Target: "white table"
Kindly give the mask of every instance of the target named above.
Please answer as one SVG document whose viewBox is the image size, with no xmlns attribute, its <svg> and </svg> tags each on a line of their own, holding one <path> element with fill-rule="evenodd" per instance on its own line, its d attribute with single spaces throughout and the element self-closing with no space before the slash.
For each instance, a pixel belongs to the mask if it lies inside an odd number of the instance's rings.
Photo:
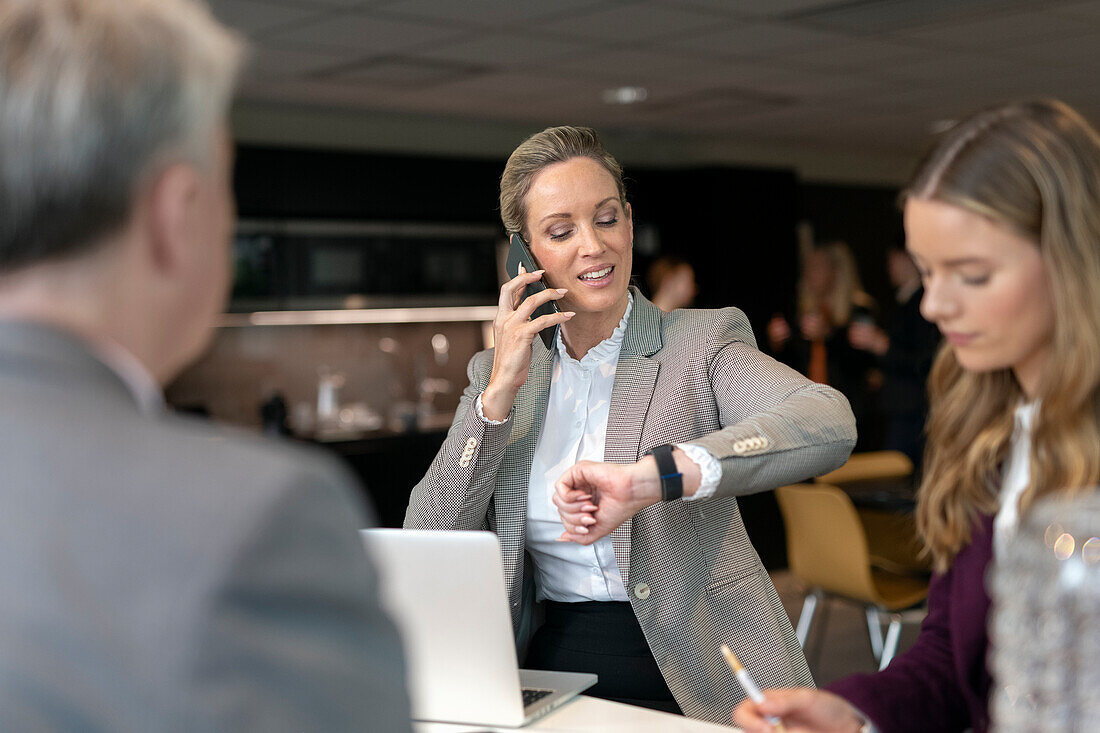
<svg viewBox="0 0 1100 733">
<path fill-rule="evenodd" d="M 435 723 L 414 723 L 414 733 L 470 733 L 490 731 L 535 731 L 569 733 L 605 733 L 651 731 L 663 733 L 739 733 L 740 729 L 692 719 L 657 711 L 581 695 L 527 726 L 521 729 Z"/>
</svg>

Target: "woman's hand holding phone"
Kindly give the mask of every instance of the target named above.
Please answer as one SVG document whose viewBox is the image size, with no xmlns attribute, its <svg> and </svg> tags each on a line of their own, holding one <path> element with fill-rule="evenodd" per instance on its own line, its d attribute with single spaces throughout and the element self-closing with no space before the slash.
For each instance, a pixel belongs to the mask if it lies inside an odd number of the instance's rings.
<svg viewBox="0 0 1100 733">
<path fill-rule="evenodd" d="M 527 379 L 531 357 L 531 347 L 533 340 L 543 328 L 566 323 L 574 316 L 574 312 L 558 312 L 531 319 L 535 309 L 548 302 L 562 298 L 568 290 L 548 288 L 526 298 L 522 297 L 528 285 L 539 280 L 545 271 L 524 272 L 521 265 L 519 274 L 502 286 L 493 328 L 495 345 L 493 365 L 489 383 L 482 394 L 482 407 L 485 417 L 492 420 L 504 420 L 510 412 L 520 388 Z"/>
</svg>

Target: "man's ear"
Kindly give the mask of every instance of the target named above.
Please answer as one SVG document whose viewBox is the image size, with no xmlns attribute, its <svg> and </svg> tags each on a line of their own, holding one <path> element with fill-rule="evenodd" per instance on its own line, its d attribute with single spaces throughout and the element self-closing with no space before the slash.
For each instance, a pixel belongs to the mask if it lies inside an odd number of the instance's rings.
<svg viewBox="0 0 1100 733">
<path fill-rule="evenodd" d="M 192 233 L 196 224 L 194 220 L 200 189 L 200 183 L 197 172 L 192 166 L 184 164 L 173 164 L 162 171 L 152 183 L 148 195 L 149 254 L 151 263 L 157 270 L 166 274 L 173 272 L 181 266 L 192 247 Z"/>
</svg>

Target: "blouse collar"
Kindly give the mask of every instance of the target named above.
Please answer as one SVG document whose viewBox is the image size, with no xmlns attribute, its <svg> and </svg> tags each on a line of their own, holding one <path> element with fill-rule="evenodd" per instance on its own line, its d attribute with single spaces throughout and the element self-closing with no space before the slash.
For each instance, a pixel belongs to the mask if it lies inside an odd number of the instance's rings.
<svg viewBox="0 0 1100 733">
<path fill-rule="evenodd" d="M 562 336 L 562 329 L 558 329 L 556 344 L 558 356 L 565 362 L 579 365 L 583 367 L 590 368 L 617 358 L 622 346 L 628 324 L 633 308 L 634 301 L 633 294 L 628 291 L 628 303 L 623 316 L 616 328 L 609 337 L 590 349 L 581 360 L 577 360 L 568 354 Z"/>
</svg>

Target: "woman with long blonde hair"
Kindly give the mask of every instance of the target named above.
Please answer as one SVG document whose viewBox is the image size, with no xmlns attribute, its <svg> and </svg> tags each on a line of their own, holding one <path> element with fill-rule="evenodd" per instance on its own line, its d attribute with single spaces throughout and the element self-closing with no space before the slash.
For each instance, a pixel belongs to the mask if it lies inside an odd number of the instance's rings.
<svg viewBox="0 0 1100 733">
<path fill-rule="evenodd" d="M 801 256 L 802 272 L 797 289 L 797 323 L 792 327 L 781 314 L 774 316 L 767 326 L 769 348 L 775 357 L 815 381 L 835 387 L 849 399 L 860 434 L 856 449 L 868 449 L 865 439 L 873 433 L 867 424 L 869 376 L 876 363 L 872 355 L 851 345 L 848 339 L 849 326 L 854 323 L 874 324 L 875 301 L 863 290 L 855 258 L 849 246 L 844 241 L 829 241 L 805 249 Z"/>
<path fill-rule="evenodd" d="M 926 285 L 921 313 L 939 327 L 946 339 L 930 377 L 931 409 L 927 458 L 917 511 L 919 526 L 937 571 L 929 591 L 929 612 L 915 645 L 879 674 L 849 677 L 822 690 L 769 690 L 764 704 L 743 703 L 733 717 L 747 732 L 771 729 L 762 715 L 779 715 L 791 731 L 984 731 L 989 727 L 986 618 L 990 602 L 982 581 L 987 567 L 1011 540 L 1019 517 L 1042 495 L 1071 493 L 1100 483 L 1100 163 L 1100 137 L 1076 112 L 1060 102 L 1046 100 L 1003 105 L 980 112 L 944 134 L 902 195 L 908 246 Z"/>
</svg>

